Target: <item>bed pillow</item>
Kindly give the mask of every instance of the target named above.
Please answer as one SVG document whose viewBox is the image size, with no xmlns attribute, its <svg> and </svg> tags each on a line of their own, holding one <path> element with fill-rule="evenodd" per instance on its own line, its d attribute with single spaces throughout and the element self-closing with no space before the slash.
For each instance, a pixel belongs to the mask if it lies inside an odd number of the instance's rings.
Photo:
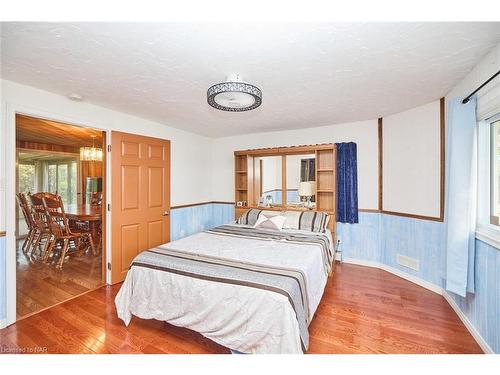
<svg viewBox="0 0 500 375">
<path fill-rule="evenodd" d="M 283 229 L 290 229 L 305 230 L 313 232 L 323 233 L 327 230 L 330 217 L 327 213 L 318 211 L 285 211 L 284 216 L 285 214 L 286 220 Z"/>
<path fill-rule="evenodd" d="M 262 212 L 259 216 L 257 221 L 254 227 L 258 229 L 266 229 L 277 230 L 281 231 L 285 222 L 286 218 L 285 216 L 280 215 L 272 214 L 268 216 L 268 215 Z"/>
<path fill-rule="evenodd" d="M 261 214 L 264 214 L 269 217 L 272 216 L 277 216 L 283 214 L 279 211 L 264 210 L 258 209 L 248 209 L 238 218 L 237 223 L 237 224 L 241 224 L 246 225 L 255 226 L 256 223 L 258 219 Z"/>
</svg>

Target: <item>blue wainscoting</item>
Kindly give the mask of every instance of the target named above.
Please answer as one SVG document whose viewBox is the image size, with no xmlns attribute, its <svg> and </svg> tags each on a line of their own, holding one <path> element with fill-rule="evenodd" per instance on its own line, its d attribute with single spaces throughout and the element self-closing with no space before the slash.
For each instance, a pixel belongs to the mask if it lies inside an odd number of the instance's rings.
<svg viewBox="0 0 500 375">
<path fill-rule="evenodd" d="M 383 214 L 381 216 L 381 263 L 400 270 L 441 287 L 443 286 L 445 251 L 444 243 L 445 239 L 445 228 L 444 223 Z M 404 255 L 419 260 L 419 271 L 402 266 L 397 263 L 397 254 Z"/>
<path fill-rule="evenodd" d="M 0 237 L 0 321 L 6 320 L 6 261 L 6 237 Z"/>
<path fill-rule="evenodd" d="M 465 298 L 451 293 L 449 293 L 463 312 L 495 353 L 500 353 L 500 250 L 497 249 L 481 241 L 476 240 L 476 255 L 475 259 L 476 263 L 475 294 L 468 293 Z"/>
<path fill-rule="evenodd" d="M 193 206 L 177 208 L 173 208 L 171 211 L 171 217 L 170 236 L 172 241 L 221 225 L 234 221 L 234 205 L 232 204 L 210 202 L 209 203 Z"/>
<path fill-rule="evenodd" d="M 380 215 L 377 213 L 371 213 L 359 212 L 359 223 L 355 224 L 337 223 L 336 228 L 337 236 L 341 238 L 341 249 L 344 258 L 349 258 L 374 262 L 381 262 L 380 237 Z"/>
<path fill-rule="evenodd" d="M 384 214 L 359 212 L 359 223 L 353 224 L 337 223 L 337 234 L 342 240 L 342 251 L 345 258 L 381 263 L 415 276 L 441 287 L 442 283 L 442 268 L 445 257 L 444 248 L 444 227 L 443 223 Z M 397 264 L 397 254 L 405 255 L 419 260 L 420 264 L 419 272 Z"/>
</svg>

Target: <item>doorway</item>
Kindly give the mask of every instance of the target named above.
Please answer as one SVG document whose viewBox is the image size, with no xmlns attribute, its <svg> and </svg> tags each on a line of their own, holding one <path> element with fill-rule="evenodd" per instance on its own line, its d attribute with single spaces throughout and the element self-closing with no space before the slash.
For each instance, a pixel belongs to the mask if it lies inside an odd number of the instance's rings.
<svg viewBox="0 0 500 375">
<path fill-rule="evenodd" d="M 101 286 L 105 280 L 105 238 L 106 172 L 105 154 L 106 133 L 101 130 L 16 114 L 16 223 L 15 228 L 16 250 L 16 316 L 18 320 Z M 55 210 L 64 213 L 64 219 L 56 219 Z"/>
</svg>

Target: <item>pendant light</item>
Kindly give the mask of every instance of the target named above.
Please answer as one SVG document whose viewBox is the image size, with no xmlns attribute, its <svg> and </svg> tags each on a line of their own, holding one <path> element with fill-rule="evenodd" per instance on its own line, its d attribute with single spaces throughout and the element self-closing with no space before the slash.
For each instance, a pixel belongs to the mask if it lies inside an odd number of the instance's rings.
<svg viewBox="0 0 500 375">
<path fill-rule="evenodd" d="M 96 148 L 95 145 L 95 140 L 96 136 L 92 136 L 93 140 L 92 143 L 92 147 L 80 147 L 80 160 L 83 161 L 102 161 L 102 149 L 100 148 Z"/>
</svg>

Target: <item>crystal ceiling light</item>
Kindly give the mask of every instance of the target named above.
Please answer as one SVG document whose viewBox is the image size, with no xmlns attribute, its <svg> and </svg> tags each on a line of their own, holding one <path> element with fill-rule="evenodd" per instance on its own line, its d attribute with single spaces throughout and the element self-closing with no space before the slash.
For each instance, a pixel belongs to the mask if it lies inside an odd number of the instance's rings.
<svg viewBox="0 0 500 375">
<path fill-rule="evenodd" d="M 83 161 L 102 161 L 102 149 L 100 148 L 96 148 L 94 144 L 95 138 L 96 136 L 93 135 L 92 147 L 80 147 L 80 160 Z"/>
<path fill-rule="evenodd" d="M 260 106 L 262 102 L 262 93 L 260 89 L 255 86 L 242 82 L 239 75 L 237 74 L 228 77 L 226 82 L 216 84 L 210 87 L 207 91 L 207 101 L 209 105 L 219 110 L 235 112 L 246 111 L 254 109 Z"/>
</svg>

